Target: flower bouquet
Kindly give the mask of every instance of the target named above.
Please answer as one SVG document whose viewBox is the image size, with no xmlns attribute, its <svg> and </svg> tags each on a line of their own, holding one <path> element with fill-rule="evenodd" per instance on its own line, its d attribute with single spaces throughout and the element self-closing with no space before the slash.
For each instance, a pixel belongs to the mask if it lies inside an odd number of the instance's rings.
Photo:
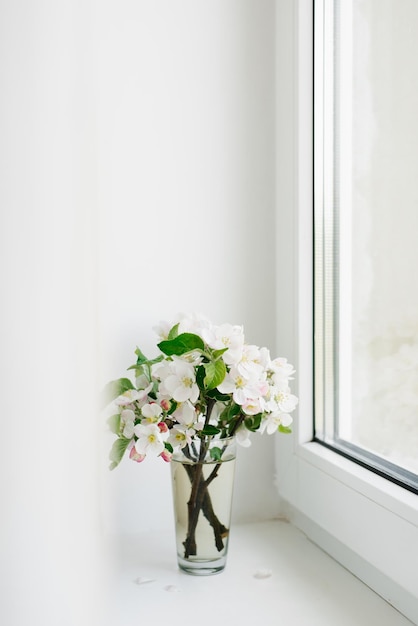
<svg viewBox="0 0 418 626">
<path fill-rule="evenodd" d="M 129 368 L 134 374 L 134 384 L 128 377 L 112 381 L 105 388 L 106 400 L 113 401 L 118 410 L 107 421 L 116 438 L 110 451 L 111 469 L 115 468 L 127 452 L 133 461 L 140 463 L 149 455 L 155 455 L 167 462 L 171 462 L 179 564 L 182 569 L 196 573 L 209 573 L 222 570 L 225 564 L 229 530 L 230 496 L 224 511 L 225 519 L 218 519 L 225 500 L 226 486 L 220 483 L 222 473 L 232 494 L 235 441 L 245 447 L 249 446 L 252 433 L 290 433 L 292 420 L 290 414 L 298 404 L 288 385 L 295 370 L 284 358 L 271 359 L 268 349 L 245 343 L 243 327 L 229 324 L 214 325 L 204 316 L 181 316 L 172 324 L 162 323 L 155 329 L 159 336 L 158 348 L 160 353 L 150 360 L 137 347 L 136 362 Z"/>
</svg>

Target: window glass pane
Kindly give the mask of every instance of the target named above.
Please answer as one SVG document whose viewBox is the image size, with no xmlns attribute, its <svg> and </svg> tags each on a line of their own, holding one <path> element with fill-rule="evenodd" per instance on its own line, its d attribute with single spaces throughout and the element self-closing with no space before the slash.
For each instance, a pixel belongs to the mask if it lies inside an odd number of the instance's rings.
<svg viewBox="0 0 418 626">
<path fill-rule="evenodd" d="M 414 0 L 324 0 L 316 3 L 315 64 L 315 310 L 316 437 L 370 459 L 375 455 L 389 468 L 391 463 L 413 475 L 418 474 L 418 2 Z"/>
</svg>

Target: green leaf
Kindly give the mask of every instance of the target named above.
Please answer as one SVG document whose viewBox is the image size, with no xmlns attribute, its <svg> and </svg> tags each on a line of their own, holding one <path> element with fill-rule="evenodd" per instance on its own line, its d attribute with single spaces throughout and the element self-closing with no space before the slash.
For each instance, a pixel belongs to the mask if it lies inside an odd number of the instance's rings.
<svg viewBox="0 0 418 626">
<path fill-rule="evenodd" d="M 131 440 L 123 437 L 121 437 L 114 441 L 111 449 L 109 454 L 109 458 L 112 462 L 109 469 L 114 469 L 119 464 L 122 459 L 127 447 Z"/>
<path fill-rule="evenodd" d="M 144 363 L 148 362 L 148 360 L 147 358 L 137 346 L 135 353 L 137 356 L 137 365 L 140 365 Z"/>
<path fill-rule="evenodd" d="M 146 373 L 146 371 L 144 367 L 146 365 L 148 366 L 159 362 L 163 360 L 164 356 L 163 355 L 159 355 L 159 356 L 155 358 L 150 360 L 142 361 L 133 365 L 126 369 L 131 370 L 135 370 L 137 375 Z"/>
<path fill-rule="evenodd" d="M 126 378 L 121 378 L 110 382 L 106 385 L 101 394 L 101 400 L 103 405 L 105 406 L 129 389 L 134 389 L 132 382 Z"/>
<path fill-rule="evenodd" d="M 292 431 L 290 427 L 283 426 L 281 423 L 278 428 L 278 431 L 285 434 L 289 434 L 293 432 Z"/>
<path fill-rule="evenodd" d="M 224 361 L 220 360 L 216 361 L 212 361 L 208 363 L 204 364 L 206 375 L 204 381 L 205 387 L 210 390 L 215 388 L 222 383 L 225 377 L 226 373 L 226 367 Z"/>
<path fill-rule="evenodd" d="M 205 369 L 203 365 L 201 365 L 197 368 L 196 375 L 196 382 L 199 388 L 203 391 L 205 390 L 205 384 L 204 384 L 206 373 L 205 374 Z"/>
<path fill-rule="evenodd" d="M 255 432 L 259 429 L 262 417 L 262 413 L 252 416 L 248 416 L 244 421 L 244 423 L 247 429 L 253 432 Z"/>
<path fill-rule="evenodd" d="M 164 444 L 165 448 L 168 452 L 173 453 L 173 448 L 171 444 L 167 442 L 164 442 Z"/>
<path fill-rule="evenodd" d="M 216 461 L 220 461 L 222 456 L 222 450 L 218 447 L 214 447 L 210 449 L 210 455 L 212 459 Z"/>
<path fill-rule="evenodd" d="M 227 394 L 222 394 L 219 390 L 215 388 L 216 389 L 208 390 L 206 394 L 207 396 L 208 397 L 214 399 L 218 401 L 226 402 L 230 400 L 231 396 Z"/>
<path fill-rule="evenodd" d="M 171 415 L 176 409 L 178 405 L 177 401 L 171 400 L 171 406 L 167 413 L 167 415 Z"/>
<path fill-rule="evenodd" d="M 162 341 L 158 344 L 158 348 L 165 354 L 169 356 L 175 355 L 180 356 L 197 349 L 202 351 L 204 348 L 204 342 L 199 336 L 191 333 L 183 333 L 171 340 Z"/>
<path fill-rule="evenodd" d="M 224 349 L 214 350 L 212 353 L 212 355 L 215 360 L 217 359 L 229 349 L 230 348 L 222 348 Z"/>
<path fill-rule="evenodd" d="M 138 376 L 145 373 L 144 364 L 137 365 L 139 364 L 135 363 L 127 368 L 127 371 L 134 370 L 135 370 L 135 376 Z"/>
<path fill-rule="evenodd" d="M 209 436 L 215 435 L 220 433 L 221 432 L 220 429 L 214 426 L 210 425 L 206 425 L 200 432 L 204 435 Z"/>
<path fill-rule="evenodd" d="M 179 322 L 177 324 L 173 326 L 169 332 L 167 339 L 170 340 L 171 340 L 175 339 L 178 335 Z"/>
<path fill-rule="evenodd" d="M 120 430 L 120 414 L 114 414 L 107 419 L 107 422 L 111 431 L 115 434 L 119 434 Z"/>
<path fill-rule="evenodd" d="M 221 414 L 220 416 L 220 420 L 229 422 L 231 420 L 239 414 L 241 410 L 241 407 L 235 403 L 232 403 L 225 408 Z"/>
</svg>

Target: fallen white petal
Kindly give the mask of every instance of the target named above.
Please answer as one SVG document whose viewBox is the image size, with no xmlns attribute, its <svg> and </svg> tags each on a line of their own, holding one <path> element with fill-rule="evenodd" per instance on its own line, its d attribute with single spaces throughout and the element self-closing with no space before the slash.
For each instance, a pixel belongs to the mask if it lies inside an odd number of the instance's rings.
<svg viewBox="0 0 418 626">
<path fill-rule="evenodd" d="M 164 590 L 171 592 L 179 592 L 180 590 L 177 586 L 173 585 L 168 585 L 164 587 Z"/>
<path fill-rule="evenodd" d="M 133 582 L 138 585 L 146 584 L 147 583 L 153 582 L 156 580 L 143 577 L 137 577 Z"/>
<path fill-rule="evenodd" d="M 264 579 L 268 578 L 272 576 L 272 571 L 267 569 L 260 569 L 256 571 L 253 576 L 257 579 Z"/>
</svg>

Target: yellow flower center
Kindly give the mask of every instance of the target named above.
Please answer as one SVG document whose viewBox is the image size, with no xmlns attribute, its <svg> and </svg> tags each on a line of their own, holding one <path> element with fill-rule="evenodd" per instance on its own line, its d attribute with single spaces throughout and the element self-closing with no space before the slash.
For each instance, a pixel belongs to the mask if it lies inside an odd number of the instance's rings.
<svg viewBox="0 0 418 626">
<path fill-rule="evenodd" d="M 240 376 L 238 376 L 235 381 L 236 387 L 239 388 L 243 388 L 245 386 L 245 382 L 243 378 Z"/>
<path fill-rule="evenodd" d="M 182 380 L 183 385 L 186 387 L 191 388 L 193 384 L 193 379 L 188 377 L 184 377 Z"/>
</svg>

